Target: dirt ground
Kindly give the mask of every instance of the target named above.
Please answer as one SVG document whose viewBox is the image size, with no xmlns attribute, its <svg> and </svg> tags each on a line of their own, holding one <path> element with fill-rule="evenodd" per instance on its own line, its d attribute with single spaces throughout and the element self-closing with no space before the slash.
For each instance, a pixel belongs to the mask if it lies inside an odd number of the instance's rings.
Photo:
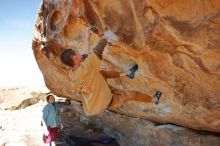
<svg viewBox="0 0 220 146">
<path fill-rule="evenodd" d="M 44 145 L 41 139 L 42 139 L 42 129 L 40 125 L 41 114 L 41 110 L 43 106 L 43 103 L 38 103 L 38 104 L 31 106 L 28 107 L 24 109 L 11 111 L 9 110 L 0 110 L 0 126 L 2 127 L 0 130 L 0 146 L 44 146 Z"/>
<path fill-rule="evenodd" d="M 19 110 L 3 110 L 3 107 L 7 107 L 13 105 L 13 102 L 18 103 L 18 102 L 12 101 L 7 103 L 4 97 L 6 97 L 10 100 L 15 100 L 16 96 L 14 94 L 21 93 L 26 96 L 25 90 L 19 91 L 14 91 L 20 89 L 13 89 L 13 94 L 13 98 L 9 98 L 9 96 L 3 96 L 2 97 L 3 93 L 1 93 L 1 97 L 2 101 L 0 105 L 4 105 L 0 109 L 0 146 L 45 146 L 42 140 L 43 130 L 40 124 L 41 119 L 42 115 L 42 109 L 46 103 L 45 101 L 41 101 L 38 103 Z M 79 137 L 98 138 L 106 134 L 101 129 L 94 127 L 94 125 L 90 123 L 81 117 L 67 110 L 63 112 L 62 111 L 61 115 L 64 126 L 65 126 L 63 130 L 60 130 L 60 139 L 59 144 L 56 144 L 56 146 L 70 146 L 66 142 L 66 138 L 70 136 Z M 119 146 L 116 141 L 113 141 L 109 144 L 105 144 L 92 143 L 93 146 Z M 68 105 L 62 104 L 61 106 L 68 110 Z M 5 89 L 3 94 L 6 94 Z M 12 95 L 11 93 L 7 95 Z M 20 97 L 19 98 L 20 103 Z"/>
</svg>

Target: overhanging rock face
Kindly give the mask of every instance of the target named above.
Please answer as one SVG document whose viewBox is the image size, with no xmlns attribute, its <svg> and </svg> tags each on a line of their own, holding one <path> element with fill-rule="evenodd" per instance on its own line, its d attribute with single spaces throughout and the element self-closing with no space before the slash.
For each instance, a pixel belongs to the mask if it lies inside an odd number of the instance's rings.
<svg viewBox="0 0 220 146">
<path fill-rule="evenodd" d="M 61 63 L 59 56 L 64 48 L 73 48 L 82 51 L 85 36 L 85 32 L 88 26 L 97 26 L 99 35 L 107 29 L 116 33 L 120 41 L 115 43 L 105 49 L 102 67 L 107 70 L 124 71 L 130 67 L 128 66 L 136 62 L 140 65 L 136 78 L 132 80 L 124 78 L 109 80 L 109 84 L 117 88 L 128 90 L 136 90 L 145 94 L 152 95 L 158 90 L 163 92 L 160 104 L 156 105 L 137 102 L 132 102 L 125 104 L 117 112 L 158 122 L 165 123 L 172 123 L 186 127 L 201 130 L 220 132 L 220 24 L 220 0 L 205 0 L 201 1 L 193 0 L 162 0 L 79 0 L 44 0 L 39 11 L 35 27 L 32 47 L 37 62 L 43 74 L 47 87 L 54 93 L 71 99 L 80 100 L 81 95 L 74 91 L 70 83 L 70 79 L 68 75 L 69 69 Z M 94 45 L 99 38 L 94 32 L 90 43 Z"/>
</svg>

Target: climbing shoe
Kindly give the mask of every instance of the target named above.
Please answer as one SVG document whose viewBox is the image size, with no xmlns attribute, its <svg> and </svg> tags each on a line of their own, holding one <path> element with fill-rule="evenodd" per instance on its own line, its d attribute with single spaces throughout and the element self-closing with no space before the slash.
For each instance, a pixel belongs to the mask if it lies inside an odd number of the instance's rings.
<svg viewBox="0 0 220 146">
<path fill-rule="evenodd" d="M 159 91 L 157 91 L 153 97 L 154 99 L 155 104 L 158 104 L 162 93 Z"/>
<path fill-rule="evenodd" d="M 132 79 L 134 78 L 135 74 L 135 73 L 138 69 L 138 64 L 135 64 L 130 70 L 130 72 L 127 76 Z"/>
</svg>

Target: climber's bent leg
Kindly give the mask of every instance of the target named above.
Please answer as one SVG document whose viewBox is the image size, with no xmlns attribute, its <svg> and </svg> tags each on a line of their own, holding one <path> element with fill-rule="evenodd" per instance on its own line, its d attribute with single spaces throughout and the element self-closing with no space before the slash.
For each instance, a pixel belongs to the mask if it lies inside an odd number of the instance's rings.
<svg viewBox="0 0 220 146">
<path fill-rule="evenodd" d="M 113 97 L 111 102 L 108 108 L 112 110 L 114 110 L 120 107 L 124 103 L 131 101 L 135 101 L 147 103 L 151 103 L 153 101 L 153 97 L 150 96 L 136 91 L 126 91 L 128 92 L 121 90 L 117 90 L 119 91 L 113 91 Z"/>
<path fill-rule="evenodd" d="M 152 102 L 153 98 L 153 97 L 150 96 L 142 93 L 140 92 L 134 91 L 130 91 L 126 93 L 126 96 L 124 101 L 125 103 L 131 101 L 137 101 L 141 102 L 148 103 Z"/>
<path fill-rule="evenodd" d="M 120 97 L 121 96 L 115 95 L 113 95 L 112 99 L 108 107 L 108 109 L 112 110 L 116 110 L 117 108 L 122 107 L 120 106 L 124 103 L 123 102 Z"/>
</svg>

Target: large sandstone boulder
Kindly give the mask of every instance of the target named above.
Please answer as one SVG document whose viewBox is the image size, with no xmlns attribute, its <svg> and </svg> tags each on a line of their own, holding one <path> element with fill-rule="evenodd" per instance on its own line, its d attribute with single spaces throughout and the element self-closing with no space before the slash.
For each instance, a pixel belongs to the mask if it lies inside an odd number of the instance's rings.
<svg viewBox="0 0 220 146">
<path fill-rule="evenodd" d="M 124 78 L 109 80 L 109 84 L 117 88 L 128 90 L 136 90 L 145 94 L 152 95 L 158 90 L 163 92 L 160 104 L 156 105 L 137 102 L 132 102 L 122 105 L 124 106 L 115 112 L 123 114 L 142 118 L 162 123 L 171 123 L 195 129 L 216 132 L 220 132 L 220 24 L 220 0 L 203 0 L 199 1 L 195 0 L 123 0 L 44 0 L 39 11 L 35 27 L 32 46 L 36 60 L 43 74 L 46 85 L 54 94 L 76 100 L 80 100 L 81 95 L 73 90 L 70 83 L 70 79 L 68 75 L 69 69 L 61 63 L 59 56 L 64 48 L 73 48 L 82 51 L 84 39 L 86 29 L 90 26 L 97 26 L 99 35 L 93 33 L 91 43 L 94 45 L 104 31 L 109 30 L 114 31 L 120 40 L 107 48 L 104 54 L 102 67 L 107 70 L 124 71 L 135 62 L 139 63 L 139 68 L 136 78 L 132 80 Z"/>
</svg>

